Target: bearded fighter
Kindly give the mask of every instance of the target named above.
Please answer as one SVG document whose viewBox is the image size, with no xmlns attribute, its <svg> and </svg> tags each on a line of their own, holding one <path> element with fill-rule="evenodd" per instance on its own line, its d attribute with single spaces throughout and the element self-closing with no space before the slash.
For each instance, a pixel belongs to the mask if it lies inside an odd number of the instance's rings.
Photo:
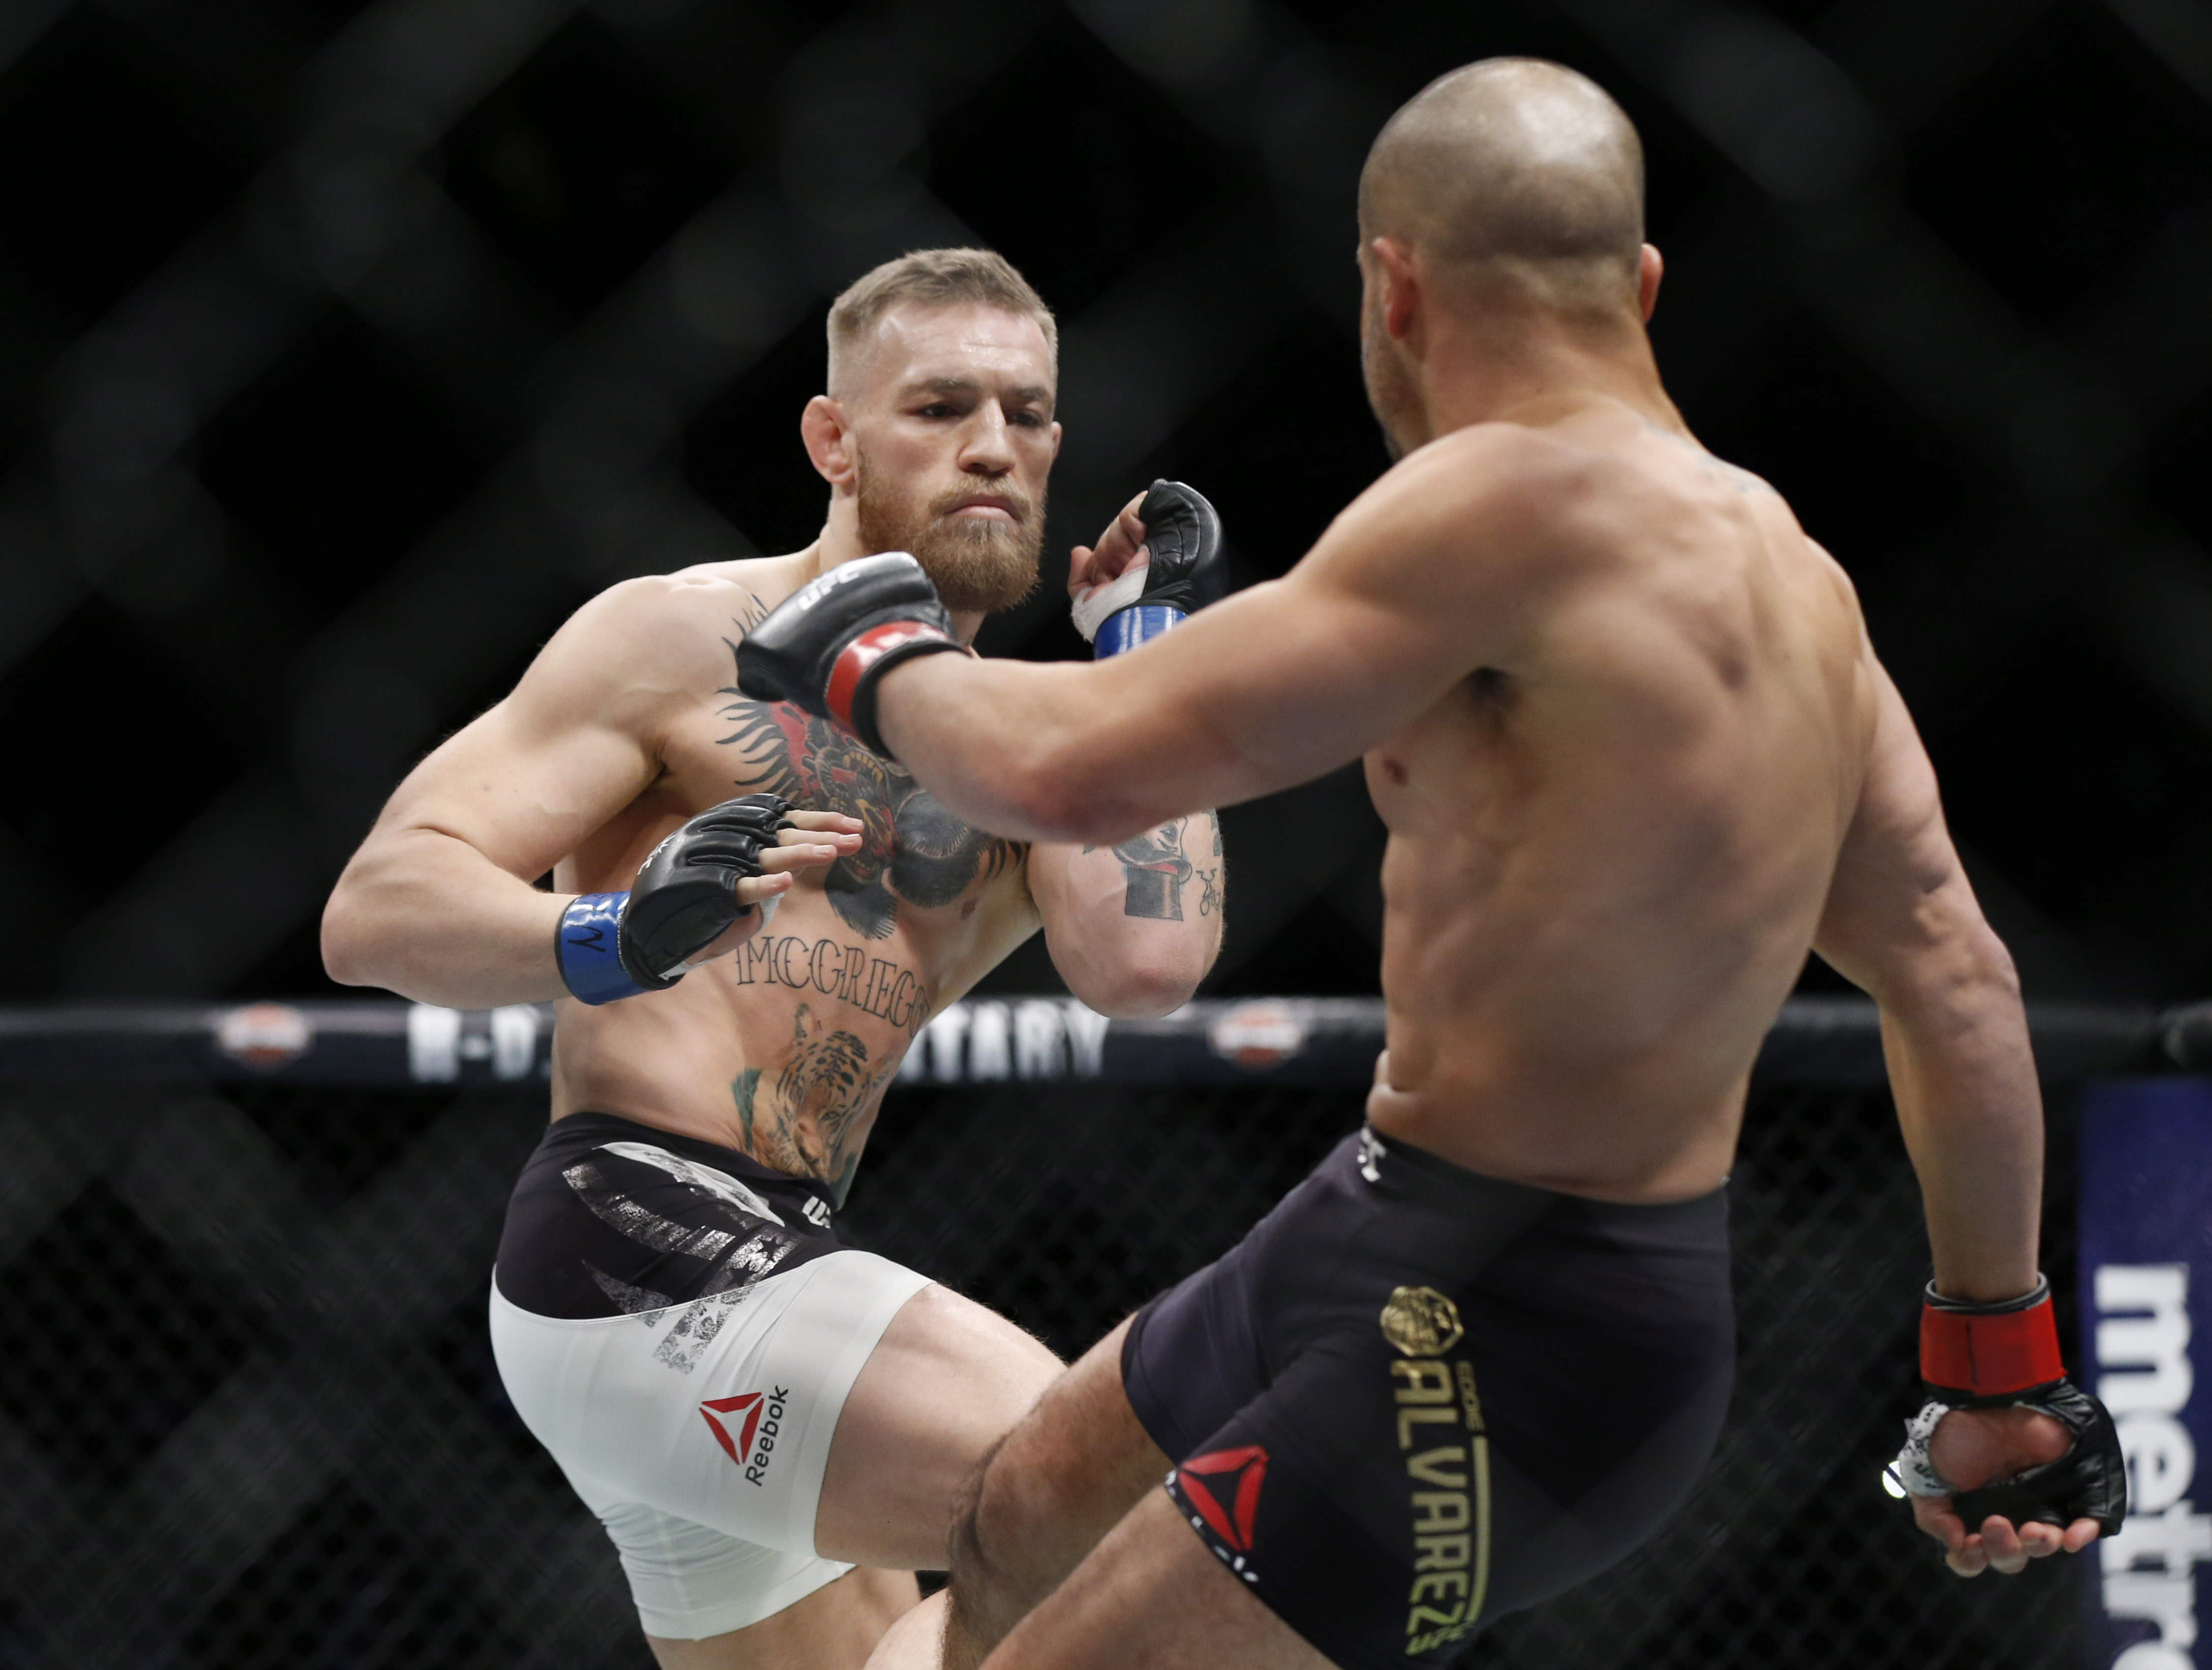
<svg viewBox="0 0 2212 1670">
<path fill-rule="evenodd" d="M 513 693 L 437 749 L 403 783 L 338 884 L 325 917 L 325 959 L 333 978 L 455 1008 L 556 1002 L 550 1126 L 514 1192 L 490 1297 L 492 1339 L 508 1395 L 616 1543 L 654 1655 L 664 1667 L 856 1667 L 918 1593 L 915 1569 L 942 1569 L 957 1489 L 1060 1369 L 1054 1355 L 1008 1321 L 881 1258 L 838 1245 L 837 1218 L 885 1088 L 925 1021 L 1041 927 L 1073 992 L 1107 1015 L 1158 1015 L 1184 1003 L 1218 950 L 1222 857 L 1212 820 L 1173 816 L 1100 848 L 1004 839 L 963 823 L 901 770 L 800 710 L 741 693 L 750 629 L 777 602 L 878 551 L 907 551 L 933 580 L 962 640 L 1035 584 L 1048 472 L 1059 446 L 1053 316 L 1011 265 L 985 251 L 911 253 L 862 277 L 830 309 L 828 391 L 805 406 L 800 432 L 832 498 L 821 537 L 804 551 L 624 582 L 590 601 L 551 638 Z M 1155 545 L 1190 573 L 1212 562 L 1218 533 L 1197 496 L 1162 483 L 1146 497 Z"/>
<path fill-rule="evenodd" d="M 1960 872 L 1926 753 L 1869 641 L 1850 583 L 1767 483 L 1705 451 L 1663 391 L 1646 337 L 1662 262 L 1644 240 L 1641 147 L 1628 119 L 1595 84 L 1556 64 L 1498 59 L 1442 77 L 1392 118 L 1365 163 L 1359 198 L 1365 380 L 1397 464 L 1340 515 L 1298 566 L 1100 666 L 1030 667 L 968 660 L 912 563 L 884 556 L 775 613 L 755 631 L 744 685 L 836 717 L 977 826 L 1031 840 L 1114 840 L 1186 811 L 1266 795 L 1360 758 L 1389 833 L 1382 974 L 1389 1025 L 1366 1121 L 1231 1253 L 1148 1305 L 1079 1362 L 995 1453 L 957 1533 L 947 1659 L 994 1668 L 1443 1664 L 1484 1624 L 1598 1573 L 1656 1533 L 1687 1495 L 1721 1431 L 1735 1355 L 1723 1187 L 1759 1045 L 1813 948 L 1878 1000 L 1901 1125 L 1923 1190 L 1935 1278 L 1923 1298 L 1922 1370 L 1930 1389 L 1899 1470 L 1956 1570 L 2013 1569 L 2118 1527 L 2124 1486 L 2110 1417 L 2066 1379 L 2037 1252 L 2043 1127 L 2015 973 Z M 879 1664 L 931 1662 L 939 1642 L 936 1602 L 887 1640 Z M 1093 577 L 1148 588 L 1125 527 L 1093 554 Z"/>
</svg>

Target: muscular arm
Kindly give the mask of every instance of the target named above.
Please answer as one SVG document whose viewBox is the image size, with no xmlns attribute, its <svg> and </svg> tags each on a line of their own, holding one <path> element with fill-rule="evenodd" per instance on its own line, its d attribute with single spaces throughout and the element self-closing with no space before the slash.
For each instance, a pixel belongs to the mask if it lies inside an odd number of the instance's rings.
<svg viewBox="0 0 2212 1670">
<path fill-rule="evenodd" d="M 660 728 L 684 695 L 691 649 L 688 633 L 672 644 L 662 600 L 672 581 L 628 582 L 585 606 L 546 646 L 513 693 L 434 751 L 403 782 L 340 878 L 324 913 L 325 966 L 339 983 L 381 986 L 416 1000 L 473 1009 L 566 996 L 555 957 L 556 927 L 573 894 L 539 893 L 532 883 L 646 789 L 658 775 Z M 739 885 L 739 898 L 750 903 L 790 885 L 782 875 L 765 875 Z M 809 847 L 775 850 L 779 869 Z"/>
<path fill-rule="evenodd" d="M 1188 1000 L 1218 953 L 1223 924 L 1224 866 L 1218 820 L 1211 814 L 1198 814 L 1163 824 L 1111 846 L 1037 845 L 1030 851 L 1030 881 L 1055 966 L 1077 997 L 1102 1014 L 1133 1019 L 1165 1015 Z"/>
<path fill-rule="evenodd" d="M 1558 577 L 1536 534 L 1534 510 L 1553 487 L 1532 438 L 1462 431 L 1408 458 L 1346 510 L 1289 576 L 1243 590 L 1141 649 L 1090 666 L 1040 665 L 930 655 L 890 670 L 879 690 L 878 722 L 896 757 L 944 803 L 978 827 L 1040 841 L 1115 843 L 1198 809 L 1235 803 L 1310 780 L 1353 759 L 1429 705 L 1455 681 L 1505 651 L 1524 619 L 1534 573 Z"/>
<path fill-rule="evenodd" d="M 1877 712 L 1869 771 L 1816 938 L 1816 949 L 1881 1005 L 1885 1051 L 1903 1133 L 1922 1185 L 1937 1291 L 1959 1299 L 1996 1301 L 2024 1295 L 2036 1284 L 2043 1144 L 2041 1102 L 2017 980 L 2009 956 L 1980 913 L 1944 826 L 1934 773 L 1897 690 L 1868 652 Z M 2027 1408 L 1954 1409 L 1941 1418 L 1929 1452 L 1942 1478 L 1968 1489 L 2064 1455 L 2072 1435 L 2049 1415 Z M 1915 1522 L 1945 1546 L 1947 1563 L 1962 1576 L 1990 1569 L 2016 1574 L 2032 1559 L 2084 1548 L 2099 1534 L 2095 1520 L 2082 1517 L 2064 1528 L 1988 1516 L 1973 1527 L 1961 1522 L 1952 1496 L 1913 1496 Z"/>
<path fill-rule="evenodd" d="M 2017 979 L 2009 956 L 1981 914 L 1945 828 L 1934 773 L 1899 692 L 1869 652 L 1878 710 L 1868 773 L 1820 927 L 1815 948 L 1831 965 L 1875 997 L 1901 1128 L 1922 1185 L 1938 1290 L 1955 1298 L 1990 1301 L 2021 1295 L 2035 1283 L 2044 1137 L 2041 1106 Z"/>
</svg>

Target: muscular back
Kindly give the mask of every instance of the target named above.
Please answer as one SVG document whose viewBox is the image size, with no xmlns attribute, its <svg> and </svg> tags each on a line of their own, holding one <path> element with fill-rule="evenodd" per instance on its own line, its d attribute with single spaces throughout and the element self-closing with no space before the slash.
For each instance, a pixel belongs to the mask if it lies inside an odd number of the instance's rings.
<svg viewBox="0 0 2212 1670">
<path fill-rule="evenodd" d="M 1376 1126 L 1487 1173 L 1626 1198 L 1684 1197 L 1715 1186 L 1728 1170 L 1752 1058 L 1810 947 L 1859 793 L 1875 709 L 1850 586 L 1770 487 L 1609 402 L 1543 430 L 1537 469 L 1552 484 L 1536 579 L 1492 655 L 1365 756 L 1370 790 L 1388 827 L 1383 982 L 1389 1003 L 1389 1045 L 1370 1110 Z M 1483 439 L 1449 436 L 1437 448 L 1466 447 L 1478 468 Z M 1467 547 L 1461 561 L 1491 563 L 1495 552 Z"/>
</svg>

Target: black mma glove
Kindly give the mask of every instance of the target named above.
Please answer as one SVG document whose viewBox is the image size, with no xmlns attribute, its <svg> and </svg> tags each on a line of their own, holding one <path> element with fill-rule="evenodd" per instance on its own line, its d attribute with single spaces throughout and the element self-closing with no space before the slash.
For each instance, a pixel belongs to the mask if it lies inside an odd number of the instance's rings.
<svg viewBox="0 0 2212 1670">
<path fill-rule="evenodd" d="M 890 758 L 876 726 L 876 683 L 892 667 L 915 655 L 944 651 L 964 652 L 931 582 L 915 558 L 901 552 L 866 558 L 839 565 L 782 601 L 748 633 L 738 653 L 738 688 L 755 700 L 790 702 L 851 732 L 875 753 Z"/>
<path fill-rule="evenodd" d="M 1130 568 L 1111 582 L 1093 588 L 1074 603 L 1072 613 L 1077 628 L 1092 643 L 1098 660 L 1132 649 L 1171 628 L 1193 611 L 1218 598 L 1224 587 L 1223 537 L 1219 515 L 1204 497 L 1185 484 L 1159 478 L 1153 483 L 1136 512 L 1146 528 L 1147 565 Z"/>
<path fill-rule="evenodd" d="M 1945 1298 L 1929 1284 L 1921 1321 L 1921 1364 L 1929 1400 L 1906 1426 L 1907 1440 L 1892 1470 L 1910 1496 L 1948 1496 L 1969 1533 L 1994 1514 L 2021 1526 L 2036 1521 L 2063 1527 L 2080 1517 L 2093 1519 L 2107 1538 L 2118 1533 L 2126 1513 L 2126 1472 L 2114 1424 L 2105 1405 L 2067 1379 L 2056 1332 L 2048 1281 L 2039 1277 L 2036 1289 L 2018 1300 L 1978 1305 Z M 2027 1408 L 2057 1420 L 2073 1434 L 2072 1446 L 2061 1458 L 1972 1490 L 1957 1491 L 1937 1474 L 1929 1460 L 1929 1444 L 1942 1417 L 1954 1409 L 2003 1406 Z"/>
<path fill-rule="evenodd" d="M 688 960 L 755 907 L 738 903 L 734 890 L 738 881 L 761 875 L 760 852 L 778 844 L 788 804 L 777 795 L 763 794 L 734 798 L 696 815 L 657 845 L 642 863 L 629 892 L 581 894 L 564 911 L 556 942 L 562 977 L 573 995 L 593 1006 L 673 985 L 688 972 Z M 763 917 L 772 914 L 777 900 L 770 899 Z"/>
</svg>

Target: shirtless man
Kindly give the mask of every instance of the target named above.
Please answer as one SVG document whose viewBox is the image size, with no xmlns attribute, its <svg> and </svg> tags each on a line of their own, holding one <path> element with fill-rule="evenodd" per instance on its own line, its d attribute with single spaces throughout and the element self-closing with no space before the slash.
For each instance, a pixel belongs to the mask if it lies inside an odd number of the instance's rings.
<svg viewBox="0 0 2212 1670">
<path fill-rule="evenodd" d="M 1555 64 L 1499 59 L 1442 77 L 1397 113 L 1376 142 L 1360 188 L 1367 387 L 1398 460 L 1285 579 L 1248 590 L 1137 652 L 1092 668 L 980 664 L 956 655 L 912 565 L 883 557 L 836 594 L 802 595 L 757 629 L 745 680 L 847 722 L 975 826 L 1036 839 L 1110 840 L 1188 809 L 1263 795 L 1361 757 L 1389 835 L 1382 982 L 1389 1013 L 1367 1122 L 1237 1246 L 1119 1326 L 1055 1385 L 988 1464 L 957 1532 L 946 1661 L 994 1668 L 1442 1664 L 1479 1625 L 1602 1570 L 1656 1532 L 1688 1493 L 1722 1427 L 1734 1354 L 1723 1195 L 1755 1053 L 1812 948 L 1879 1000 L 1900 1118 L 1924 1194 L 1935 1273 L 1922 1319 L 1925 1409 L 1899 1470 L 1956 1570 L 2005 1570 L 2118 1528 L 2123 1483 L 2109 1417 L 2066 1381 L 2037 1260 L 2041 1112 L 2014 972 L 1960 872 L 1923 747 L 1868 641 L 1850 583 L 1769 485 L 1699 447 L 1662 389 L 1645 335 L 1662 264 L 1643 238 L 1641 148 L 1626 116 L 1594 83 Z M 933 1662 L 941 1630 L 936 1602 L 892 1632 L 877 1664 Z M 1085 578 L 1128 585 L 1133 540 L 1126 528 L 1103 539 Z M 1952 1494 L 2041 1467 L 2011 1490 Z"/>
<path fill-rule="evenodd" d="M 512 694 L 437 749 L 406 778 L 337 887 L 324 925 L 332 977 L 458 1008 L 556 1000 L 550 1128 L 517 1186 L 496 1265 L 491 1330 L 509 1395 L 617 1543 L 653 1653 L 664 1667 L 857 1667 L 917 1594 L 915 1569 L 942 1569 L 958 1487 L 1061 1367 L 1048 1350 L 999 1316 L 877 1256 L 838 1246 L 834 1225 L 886 1086 L 923 1023 L 1042 926 L 1073 992 L 1106 1015 L 1159 1015 L 1185 1002 L 1218 948 L 1218 844 L 1186 840 L 1181 816 L 1114 849 L 1022 843 L 980 833 L 842 731 L 736 689 L 748 627 L 805 583 L 886 548 L 913 552 L 944 595 L 961 638 L 1033 588 L 1052 460 L 1057 334 L 1035 291 L 998 255 L 956 249 L 910 254 L 861 278 L 830 311 L 828 391 L 805 408 L 802 438 L 833 495 L 822 536 L 805 551 L 622 582 L 586 605 L 549 643 Z"/>
</svg>

